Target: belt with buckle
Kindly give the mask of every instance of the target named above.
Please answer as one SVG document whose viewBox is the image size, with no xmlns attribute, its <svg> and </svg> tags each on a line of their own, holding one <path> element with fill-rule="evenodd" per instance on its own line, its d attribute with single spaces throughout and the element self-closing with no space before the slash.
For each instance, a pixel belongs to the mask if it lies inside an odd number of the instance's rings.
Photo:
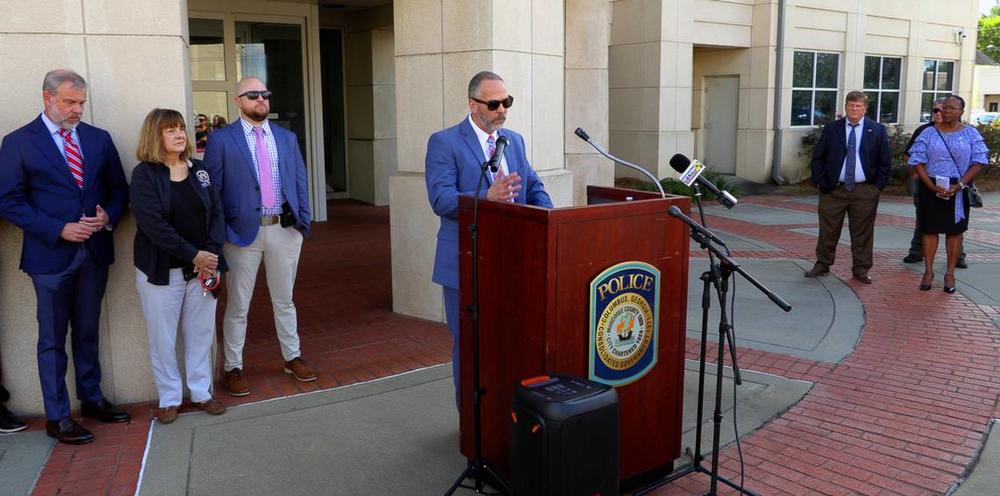
<svg viewBox="0 0 1000 496">
<path fill-rule="evenodd" d="M 262 226 L 269 226 L 277 224 L 280 224 L 280 215 L 266 215 L 261 217 L 260 224 Z"/>
</svg>

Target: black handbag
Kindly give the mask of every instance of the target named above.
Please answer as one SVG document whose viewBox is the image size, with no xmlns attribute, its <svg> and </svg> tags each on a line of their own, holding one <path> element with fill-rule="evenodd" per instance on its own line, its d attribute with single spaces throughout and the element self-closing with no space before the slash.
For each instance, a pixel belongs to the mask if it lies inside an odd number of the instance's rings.
<svg viewBox="0 0 1000 496">
<path fill-rule="evenodd" d="M 965 192 L 969 202 L 970 207 L 975 208 L 979 208 L 983 207 L 983 199 L 981 194 L 978 188 L 975 184 L 970 184 L 965 187 Z"/>
</svg>

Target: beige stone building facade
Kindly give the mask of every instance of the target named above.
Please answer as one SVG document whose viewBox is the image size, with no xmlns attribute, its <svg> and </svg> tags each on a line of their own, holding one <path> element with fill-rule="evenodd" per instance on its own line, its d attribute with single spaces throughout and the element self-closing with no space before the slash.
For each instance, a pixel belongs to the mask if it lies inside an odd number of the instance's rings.
<svg viewBox="0 0 1000 496">
<path fill-rule="evenodd" d="M 91 85 L 85 120 L 110 131 L 130 173 L 140 121 L 152 107 L 180 108 L 193 117 L 198 114 L 231 122 L 237 115 L 232 99 L 235 82 L 247 74 L 263 77 L 275 94 L 271 119 L 296 131 L 309 168 L 310 193 L 316 220 L 326 220 L 326 199 L 349 198 L 390 208 L 394 310 L 427 319 L 443 320 L 441 289 L 430 281 L 437 222 L 426 201 L 423 160 L 428 134 L 457 122 L 467 114 L 465 88 L 470 75 L 485 68 L 503 75 L 516 101 L 506 125 L 525 135 L 530 161 L 540 173 L 557 206 L 582 204 L 587 184 L 612 185 L 616 169 L 572 134 L 578 126 L 616 153 L 667 177 L 674 152 L 700 158 L 715 170 L 758 182 L 802 180 L 805 168 L 799 152 L 801 134 L 835 113 L 848 90 L 863 88 L 873 96 L 875 115 L 883 121 L 916 126 L 935 94 L 971 94 L 977 3 L 972 0 L 523 0 L 0 0 L 0 73 L 4 74 L 0 134 L 6 134 L 34 118 L 41 111 L 40 84 L 46 70 L 63 66 L 80 72 Z M 136 224 L 128 216 L 116 232 L 117 262 L 112 268 L 103 311 L 101 356 L 106 394 L 120 404 L 156 398 L 134 279 L 131 246 Z M 0 220 L 0 344 L 4 381 L 15 397 L 10 408 L 19 413 L 39 413 L 42 408 L 35 363 L 35 301 L 29 278 L 17 269 L 22 233 Z"/>
</svg>

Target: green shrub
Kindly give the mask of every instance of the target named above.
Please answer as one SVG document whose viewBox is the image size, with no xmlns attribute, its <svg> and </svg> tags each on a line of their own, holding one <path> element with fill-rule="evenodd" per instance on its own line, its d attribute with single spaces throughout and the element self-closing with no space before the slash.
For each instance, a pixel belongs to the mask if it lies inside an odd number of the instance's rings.
<svg viewBox="0 0 1000 496">
<path fill-rule="evenodd" d="M 893 182 L 903 183 L 908 173 L 908 166 L 904 160 L 905 150 L 911 134 L 901 125 L 887 125 L 892 159 L 892 171 L 891 175 Z M 813 151 L 820 138 L 823 126 L 817 126 L 813 128 L 801 138 L 802 148 L 799 155 L 803 157 L 811 158 Z M 812 174 L 806 174 L 807 177 Z"/>
</svg>

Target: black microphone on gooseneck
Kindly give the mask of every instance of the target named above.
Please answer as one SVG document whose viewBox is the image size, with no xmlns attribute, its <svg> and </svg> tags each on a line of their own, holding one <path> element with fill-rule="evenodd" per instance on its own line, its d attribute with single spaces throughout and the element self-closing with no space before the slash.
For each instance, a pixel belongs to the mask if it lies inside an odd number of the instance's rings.
<svg viewBox="0 0 1000 496">
<path fill-rule="evenodd" d="M 504 136 L 500 136 L 496 141 L 494 153 L 489 159 L 486 165 L 489 169 L 491 173 L 495 173 L 498 171 L 499 165 L 505 149 L 508 146 L 509 142 L 508 138 Z"/>
<path fill-rule="evenodd" d="M 677 153 L 671 158 L 669 162 L 672 168 L 681 175 L 681 181 L 689 187 L 694 181 L 714 194 L 722 205 L 731 210 L 739 201 L 727 191 L 721 190 L 709 180 L 700 174 L 707 168 L 703 164 L 696 160 L 693 161 L 681 153 Z M 691 176 L 695 176 L 692 180 Z"/>
</svg>

